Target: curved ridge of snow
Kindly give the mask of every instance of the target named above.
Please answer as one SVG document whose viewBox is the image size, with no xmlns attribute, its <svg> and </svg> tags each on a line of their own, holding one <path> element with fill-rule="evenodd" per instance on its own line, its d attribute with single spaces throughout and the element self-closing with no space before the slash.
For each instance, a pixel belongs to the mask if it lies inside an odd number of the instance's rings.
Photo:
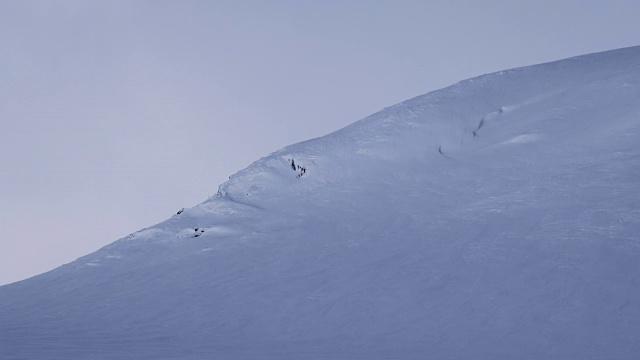
<svg viewBox="0 0 640 360">
<path fill-rule="evenodd" d="M 526 108 L 545 106 L 547 100 L 553 100 L 585 85 L 606 80 L 617 73 L 625 74 L 638 68 L 639 48 L 634 47 L 608 52 L 580 56 L 549 63 L 497 72 L 462 81 L 449 87 L 420 96 L 392 106 L 333 133 L 325 136 L 289 146 L 257 161 L 231 177 L 229 181 L 221 185 L 218 194 L 238 198 L 274 187 L 274 191 L 286 191 L 294 174 L 288 170 L 290 159 L 296 160 L 313 171 L 322 171 L 328 162 L 352 162 L 362 155 L 378 157 L 389 160 L 412 157 L 421 160 L 470 147 L 483 126 L 491 125 L 500 126 L 507 114 Z M 320 175 L 326 179 L 337 174 L 330 167 Z M 318 164 L 317 157 L 326 160 Z"/>
<path fill-rule="evenodd" d="M 21 282 L 0 287 L 0 358 L 185 359 L 221 358 L 230 359 L 420 359 L 424 358 L 627 359 L 640 356 L 640 261 L 640 46 L 483 75 L 394 105 L 327 136 L 288 146 L 255 162 L 223 183 L 215 196 L 156 225 L 130 235 L 58 269 Z"/>
</svg>

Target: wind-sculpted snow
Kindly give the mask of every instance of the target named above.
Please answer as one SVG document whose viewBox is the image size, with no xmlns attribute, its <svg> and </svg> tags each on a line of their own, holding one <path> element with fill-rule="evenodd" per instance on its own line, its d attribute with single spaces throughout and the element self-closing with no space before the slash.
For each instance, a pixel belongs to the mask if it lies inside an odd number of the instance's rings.
<svg viewBox="0 0 640 360">
<path fill-rule="evenodd" d="M 216 195 L 199 205 L 181 211 L 164 222 L 125 237 L 70 264 L 28 280 L 0 287 L 0 359 L 632 359 L 640 357 L 640 112 L 640 46 L 485 75 L 397 104 L 329 135 L 289 146 L 257 161 L 220 186 Z"/>
</svg>

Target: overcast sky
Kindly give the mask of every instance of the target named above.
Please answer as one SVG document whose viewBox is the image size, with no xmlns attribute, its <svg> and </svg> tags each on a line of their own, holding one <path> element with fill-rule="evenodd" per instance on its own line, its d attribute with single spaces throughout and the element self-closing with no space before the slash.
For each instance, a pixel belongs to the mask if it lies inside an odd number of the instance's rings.
<svg viewBox="0 0 640 360">
<path fill-rule="evenodd" d="M 289 144 L 326 134 L 393 104 L 476 75 L 583 54 L 640 44 L 640 1 L 540 1 L 325 1 L 130 1 L 15 1 L 0 1 L 0 285 L 39 274 L 91 252 L 130 233 L 167 219 L 181 208 L 194 206 L 215 193 L 220 183 L 255 160 Z"/>
</svg>

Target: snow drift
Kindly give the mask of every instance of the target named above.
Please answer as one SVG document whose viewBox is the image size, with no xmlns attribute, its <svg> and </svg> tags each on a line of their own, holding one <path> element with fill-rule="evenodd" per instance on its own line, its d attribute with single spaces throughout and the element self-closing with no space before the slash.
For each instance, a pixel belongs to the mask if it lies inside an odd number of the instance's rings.
<svg viewBox="0 0 640 360">
<path fill-rule="evenodd" d="M 58 269 L 24 281 L 0 287 L 0 358 L 5 359 L 450 359 L 628 359 L 640 356 L 640 46 L 485 75 L 400 103 L 324 137 L 292 145 L 260 159 L 222 184 L 214 197 L 159 224 L 130 235 Z"/>
</svg>

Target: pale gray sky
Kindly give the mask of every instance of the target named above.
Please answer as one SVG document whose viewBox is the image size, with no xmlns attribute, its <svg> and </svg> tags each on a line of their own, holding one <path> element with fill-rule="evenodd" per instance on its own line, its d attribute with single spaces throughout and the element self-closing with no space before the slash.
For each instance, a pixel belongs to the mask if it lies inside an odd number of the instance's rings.
<svg viewBox="0 0 640 360">
<path fill-rule="evenodd" d="M 24 279 L 73 260 L 130 233 L 164 220 L 181 208 L 193 206 L 215 193 L 220 183 L 255 160 L 286 145 L 329 133 L 390 105 L 475 75 L 583 54 L 640 44 L 640 1 L 325 1 L 73 1 L 15 1 L 0 1 L 0 284 Z"/>
</svg>

